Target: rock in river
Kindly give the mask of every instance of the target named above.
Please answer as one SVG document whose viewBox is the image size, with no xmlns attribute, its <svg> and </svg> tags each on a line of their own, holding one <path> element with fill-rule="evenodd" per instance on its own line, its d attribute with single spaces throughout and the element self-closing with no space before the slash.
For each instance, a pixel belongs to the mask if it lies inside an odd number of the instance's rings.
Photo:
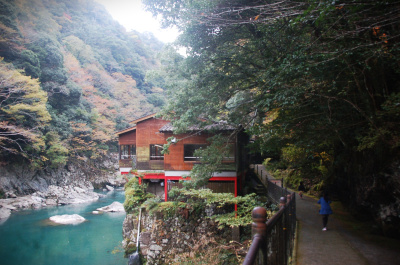
<svg viewBox="0 0 400 265">
<path fill-rule="evenodd" d="M 112 204 L 104 207 L 99 208 L 96 210 L 103 212 L 125 212 L 124 208 L 122 203 L 118 202 L 113 202 Z"/>
<path fill-rule="evenodd" d="M 58 215 L 50 217 L 49 219 L 53 222 L 60 224 L 79 224 L 87 220 L 81 216 L 77 214 L 72 214 L 74 215 Z"/>
</svg>

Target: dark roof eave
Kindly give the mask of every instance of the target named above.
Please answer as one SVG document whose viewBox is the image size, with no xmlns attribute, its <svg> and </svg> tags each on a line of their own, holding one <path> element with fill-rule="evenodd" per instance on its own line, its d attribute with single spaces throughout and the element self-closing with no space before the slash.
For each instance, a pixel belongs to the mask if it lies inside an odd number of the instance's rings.
<svg viewBox="0 0 400 265">
<path fill-rule="evenodd" d="M 154 113 L 153 114 L 147 115 L 135 120 L 129 122 L 129 124 L 137 124 L 137 123 L 148 119 L 153 118 L 158 114 Z"/>
<path fill-rule="evenodd" d="M 119 135 L 120 135 L 128 132 L 136 130 L 136 126 L 131 127 L 127 128 L 126 129 L 119 131 L 114 134 Z"/>
<path fill-rule="evenodd" d="M 191 132 L 208 131 L 217 131 L 221 132 L 226 131 L 234 131 L 239 129 L 230 125 L 224 124 L 210 124 L 212 125 L 208 125 L 203 128 L 194 127 L 189 127 L 187 130 L 187 132 Z M 173 132 L 174 130 L 174 128 L 170 122 L 159 129 L 160 132 Z"/>
</svg>

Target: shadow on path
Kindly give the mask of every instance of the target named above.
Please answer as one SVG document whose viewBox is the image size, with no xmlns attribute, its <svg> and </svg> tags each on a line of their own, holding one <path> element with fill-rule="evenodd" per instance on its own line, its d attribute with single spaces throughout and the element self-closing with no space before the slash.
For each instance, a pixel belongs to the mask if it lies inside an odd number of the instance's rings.
<svg viewBox="0 0 400 265">
<path fill-rule="evenodd" d="M 341 265 L 346 264 L 356 265 L 361 264 L 376 265 L 400 265 L 400 252 L 386 249 L 378 245 L 353 235 L 348 231 L 345 230 L 335 218 L 334 214 L 329 217 L 329 221 L 327 227 L 329 231 L 322 231 L 322 217 L 318 214 L 319 206 L 316 200 L 310 197 L 304 196 L 302 200 L 296 193 L 297 217 L 299 224 L 297 247 L 297 265 L 318 265 L 322 264 L 327 265 Z"/>
</svg>

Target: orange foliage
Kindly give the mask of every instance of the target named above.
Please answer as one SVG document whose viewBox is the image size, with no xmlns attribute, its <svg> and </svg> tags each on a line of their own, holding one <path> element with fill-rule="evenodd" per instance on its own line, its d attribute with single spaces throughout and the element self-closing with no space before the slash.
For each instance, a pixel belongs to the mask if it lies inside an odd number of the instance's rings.
<svg viewBox="0 0 400 265">
<path fill-rule="evenodd" d="M 74 131 L 74 136 L 70 140 L 70 144 L 74 151 L 72 153 L 78 154 L 89 151 L 94 156 L 98 155 L 105 150 L 96 149 L 96 145 L 103 144 L 113 140 L 116 125 L 115 121 L 117 116 L 120 115 L 132 119 L 142 116 L 154 110 L 152 105 L 147 102 L 145 97 L 137 87 L 136 81 L 131 77 L 118 72 L 110 74 L 99 65 L 95 63 L 90 63 L 82 65 L 72 53 L 66 52 L 64 55 L 64 64 L 72 81 L 82 88 L 82 93 L 85 98 L 92 106 L 92 113 L 94 118 L 91 125 L 76 123 L 71 124 Z"/>
</svg>

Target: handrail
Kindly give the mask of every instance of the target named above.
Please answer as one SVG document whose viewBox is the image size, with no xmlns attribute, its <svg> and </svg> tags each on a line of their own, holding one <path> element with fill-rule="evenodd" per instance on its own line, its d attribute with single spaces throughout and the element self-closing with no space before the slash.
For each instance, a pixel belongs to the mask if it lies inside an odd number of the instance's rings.
<svg viewBox="0 0 400 265">
<path fill-rule="evenodd" d="M 253 241 L 251 245 L 243 263 L 243 265 L 248 264 L 254 264 L 255 260 L 260 249 L 265 249 L 265 239 L 264 235 L 266 231 L 267 226 L 265 220 L 266 222 L 267 214 L 266 209 L 262 207 L 257 207 L 253 209 L 252 214 L 253 223 L 252 226 Z"/>
<path fill-rule="evenodd" d="M 137 235 L 136 250 L 134 253 L 129 256 L 129 258 L 128 265 L 142 265 L 139 252 L 139 248 L 140 244 L 139 245 L 140 232 L 140 228 L 141 218 L 142 208 L 140 208 L 139 211 L 139 215 L 138 228 Z"/>
<path fill-rule="evenodd" d="M 243 265 L 248 264 L 254 264 L 257 257 L 257 254 L 262 245 L 265 244 L 263 237 L 259 235 L 255 235 L 253 239 L 253 241 L 251 245 L 243 263 Z"/>
<path fill-rule="evenodd" d="M 277 213 L 267 221 L 267 213 L 264 207 L 255 207 L 252 213 L 253 222 L 252 227 L 253 241 L 244 260 L 243 265 L 266 264 L 272 264 L 283 265 L 287 264 L 290 256 L 293 250 L 296 217 L 295 208 L 295 193 L 293 193 L 281 198 L 281 207 Z"/>
<path fill-rule="evenodd" d="M 140 230 L 141 217 L 142 209 L 143 208 L 140 208 L 139 211 L 139 218 L 138 225 L 137 240 L 136 247 L 138 250 L 139 246 Z"/>
</svg>

